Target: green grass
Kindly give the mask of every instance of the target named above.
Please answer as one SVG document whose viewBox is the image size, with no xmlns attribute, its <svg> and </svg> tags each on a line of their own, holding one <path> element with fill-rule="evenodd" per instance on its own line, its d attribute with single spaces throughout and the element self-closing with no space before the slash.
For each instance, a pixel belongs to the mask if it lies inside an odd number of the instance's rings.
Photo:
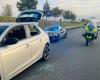
<svg viewBox="0 0 100 80">
<path fill-rule="evenodd" d="M 4 16 L 0 16 L 0 22 L 15 22 L 16 20 L 16 18 L 14 17 Z"/>
<path fill-rule="evenodd" d="M 61 26 L 63 26 L 65 28 L 71 28 L 82 27 L 84 23 L 80 22 L 65 22 L 67 21 L 61 22 L 53 21 L 49 21 L 41 20 L 39 25 L 41 28 L 45 28 L 47 26 L 51 25 L 55 23 L 61 24 Z"/>
<path fill-rule="evenodd" d="M 84 23 L 80 22 L 67 22 L 65 21 L 61 23 L 62 26 L 66 28 L 70 28 L 77 27 L 82 27 Z"/>
</svg>

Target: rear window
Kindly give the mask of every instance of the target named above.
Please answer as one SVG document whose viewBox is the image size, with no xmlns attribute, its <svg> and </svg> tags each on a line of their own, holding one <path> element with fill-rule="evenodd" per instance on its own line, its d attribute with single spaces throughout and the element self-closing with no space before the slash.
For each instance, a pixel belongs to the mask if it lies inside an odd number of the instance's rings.
<svg viewBox="0 0 100 80">
<path fill-rule="evenodd" d="M 37 18 L 39 16 L 37 14 L 31 13 L 24 13 L 19 16 L 20 18 L 22 17 L 26 18 L 24 17 L 30 17 Z"/>
<path fill-rule="evenodd" d="M 16 20 L 16 22 L 38 22 L 41 18 L 42 14 L 39 12 L 34 11 L 30 12 L 32 11 L 26 11 L 28 12 L 24 12 L 19 15 Z"/>
</svg>

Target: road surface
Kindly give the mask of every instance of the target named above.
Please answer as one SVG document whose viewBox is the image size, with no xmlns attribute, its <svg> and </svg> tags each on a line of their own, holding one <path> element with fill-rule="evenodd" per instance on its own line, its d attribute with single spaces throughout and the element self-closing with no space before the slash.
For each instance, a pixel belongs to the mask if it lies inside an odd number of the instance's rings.
<svg viewBox="0 0 100 80">
<path fill-rule="evenodd" d="M 49 60 L 50 61 L 44 62 L 38 61 L 38 62 L 34 64 L 26 70 L 21 73 L 17 76 L 12 79 L 13 80 L 100 80 L 100 38 L 90 45 L 92 46 L 86 47 L 85 45 L 85 41 L 83 37 L 82 36 L 82 29 L 76 29 L 68 31 L 68 36 L 66 40 L 62 40 L 58 43 L 53 43 L 51 46 L 51 56 Z"/>
</svg>

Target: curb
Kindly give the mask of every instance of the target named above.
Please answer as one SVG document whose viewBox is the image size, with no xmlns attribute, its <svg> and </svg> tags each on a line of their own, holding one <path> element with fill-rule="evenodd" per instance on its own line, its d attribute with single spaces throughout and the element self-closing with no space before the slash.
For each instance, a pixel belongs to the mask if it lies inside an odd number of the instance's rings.
<svg viewBox="0 0 100 80">
<path fill-rule="evenodd" d="M 77 28 L 81 28 L 81 26 L 76 27 L 74 26 L 71 27 L 67 28 L 69 27 L 65 27 L 66 30 L 77 29 Z"/>
</svg>

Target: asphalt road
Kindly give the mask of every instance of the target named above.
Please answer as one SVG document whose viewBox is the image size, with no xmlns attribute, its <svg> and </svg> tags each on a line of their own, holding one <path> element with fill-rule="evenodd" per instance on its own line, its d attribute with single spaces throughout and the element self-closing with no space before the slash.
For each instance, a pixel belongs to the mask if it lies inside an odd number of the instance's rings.
<svg viewBox="0 0 100 80">
<path fill-rule="evenodd" d="M 68 36 L 66 40 L 62 40 L 58 43 L 53 43 L 51 46 L 51 55 L 50 59 L 46 62 L 44 62 L 38 61 L 38 62 L 34 64 L 26 70 L 24 71 L 14 78 L 11 80 L 100 80 L 100 38 L 97 38 L 99 39 L 95 41 L 88 47 L 85 46 L 85 41 L 83 37 L 82 36 L 82 29 L 76 29 L 68 31 Z"/>
</svg>

